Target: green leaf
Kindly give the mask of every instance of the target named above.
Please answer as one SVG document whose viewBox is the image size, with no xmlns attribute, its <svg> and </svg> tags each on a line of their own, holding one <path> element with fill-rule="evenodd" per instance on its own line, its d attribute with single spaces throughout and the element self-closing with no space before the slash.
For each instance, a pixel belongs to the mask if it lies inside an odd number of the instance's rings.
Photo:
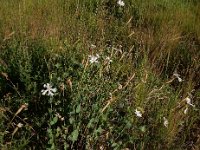
<svg viewBox="0 0 200 150">
<path fill-rule="evenodd" d="M 79 104 L 76 108 L 76 113 L 80 113 L 81 108 L 81 104 Z"/>
<path fill-rule="evenodd" d="M 57 123 L 58 119 L 58 117 L 56 115 L 50 123 L 50 125 L 53 125 Z"/>
<path fill-rule="evenodd" d="M 92 118 L 87 125 L 88 128 L 93 128 L 94 126 L 95 120 L 96 119 Z"/>
<path fill-rule="evenodd" d="M 115 147 L 119 146 L 118 145 L 117 143 L 114 143 L 110 146 Z"/>
<path fill-rule="evenodd" d="M 146 132 L 146 127 L 144 126 L 140 126 L 139 128 L 142 132 Z"/>
<path fill-rule="evenodd" d="M 69 147 L 70 146 L 66 143 L 64 143 L 64 150 L 67 150 Z"/>
<path fill-rule="evenodd" d="M 126 121 L 126 128 L 130 129 L 132 127 L 132 123 L 130 121 Z"/>
<path fill-rule="evenodd" d="M 50 134 L 52 134 L 52 129 L 50 127 L 48 130 L 47 128 L 47 133 Z"/>
<path fill-rule="evenodd" d="M 102 133 L 104 130 L 100 127 L 95 131 L 98 133 Z"/>
<path fill-rule="evenodd" d="M 58 69 L 60 67 L 62 66 L 60 65 L 62 64 L 58 63 L 54 66 Z"/>
<path fill-rule="evenodd" d="M 69 139 L 73 142 L 77 141 L 79 133 L 78 129 L 77 129 L 73 131 L 70 136 Z"/>
<path fill-rule="evenodd" d="M 51 150 L 55 150 L 55 145 L 56 144 L 52 143 Z"/>
<path fill-rule="evenodd" d="M 69 120 L 70 124 L 73 124 L 75 121 L 74 117 L 70 117 Z"/>
<path fill-rule="evenodd" d="M 56 132 L 57 130 L 56 134 L 56 138 L 57 137 L 60 135 L 61 131 L 60 127 L 57 127 Z"/>
</svg>

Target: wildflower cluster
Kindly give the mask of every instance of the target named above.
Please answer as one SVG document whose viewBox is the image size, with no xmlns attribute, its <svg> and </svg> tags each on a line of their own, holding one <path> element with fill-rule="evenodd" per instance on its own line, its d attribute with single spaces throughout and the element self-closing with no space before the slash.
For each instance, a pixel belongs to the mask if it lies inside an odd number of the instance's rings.
<svg viewBox="0 0 200 150">
<path fill-rule="evenodd" d="M 166 128 L 167 128 L 169 123 L 167 119 L 164 117 L 163 116 L 164 123 L 163 123 Z"/>
<path fill-rule="evenodd" d="M 125 6 L 125 5 L 124 1 L 120 0 L 118 0 L 117 4 L 121 7 Z"/>
<path fill-rule="evenodd" d="M 137 108 L 135 111 L 135 115 L 140 118 L 142 117 L 142 115 L 141 110 L 140 112 Z"/>
<path fill-rule="evenodd" d="M 186 106 L 185 111 L 184 109 L 184 114 L 187 114 L 188 110 L 188 106 L 196 107 L 195 106 L 193 103 L 192 105 L 191 98 L 187 97 L 185 99 L 187 105 Z"/>
<path fill-rule="evenodd" d="M 179 74 L 175 72 L 173 75 L 174 77 L 178 79 L 179 82 L 182 82 L 183 81 L 182 77 L 181 79 Z"/>
<path fill-rule="evenodd" d="M 99 58 L 100 58 L 99 54 L 95 54 L 97 55 L 89 55 L 89 61 L 91 64 L 98 63 L 99 63 Z M 106 63 L 109 64 L 113 61 L 111 59 L 108 55 L 105 59 Z"/>
<path fill-rule="evenodd" d="M 52 84 L 51 86 L 48 82 L 47 84 L 45 84 L 42 86 L 46 89 L 41 90 L 43 96 L 44 95 L 51 96 L 51 97 L 55 95 L 54 94 L 58 91 L 57 90 L 56 88 L 52 88 Z"/>
<path fill-rule="evenodd" d="M 195 107 L 195 105 L 191 103 L 191 99 L 188 97 L 186 97 L 185 100 L 187 104 L 193 107 Z"/>
<path fill-rule="evenodd" d="M 89 55 L 89 61 L 91 64 L 96 63 L 98 63 L 99 55 L 97 54 L 95 55 Z"/>
</svg>

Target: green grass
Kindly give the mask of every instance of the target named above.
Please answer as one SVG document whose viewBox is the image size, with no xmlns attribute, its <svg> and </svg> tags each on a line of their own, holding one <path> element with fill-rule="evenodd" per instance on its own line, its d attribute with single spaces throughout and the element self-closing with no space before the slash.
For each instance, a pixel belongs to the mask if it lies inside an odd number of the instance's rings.
<svg viewBox="0 0 200 150">
<path fill-rule="evenodd" d="M 125 6 L 120 8 L 115 0 L 106 0 L 102 1 L 94 0 L 23 0 L 19 1 L 9 0 L 5 1 L 0 0 L 1 5 L 0 12 L 0 143 L 0 149 L 17 149 L 100 149 L 198 149 L 200 145 L 199 133 L 200 111 L 199 107 L 200 95 L 200 18 L 200 3 L 196 0 L 147 0 L 125 0 Z M 49 83 L 57 90 L 54 96 L 42 95 L 43 85 Z M 90 63 L 90 56 L 99 54 L 98 63 Z M 179 82 L 177 77 L 173 75 L 176 71 L 184 81 Z M 135 115 L 136 109 L 141 113 L 142 117 Z M 187 103 L 186 98 L 191 98 L 191 105 Z M 164 124 L 165 118 L 169 124 Z M 108 57 L 112 60 L 109 64 Z M 93 43 L 96 47 L 91 46 Z"/>
</svg>

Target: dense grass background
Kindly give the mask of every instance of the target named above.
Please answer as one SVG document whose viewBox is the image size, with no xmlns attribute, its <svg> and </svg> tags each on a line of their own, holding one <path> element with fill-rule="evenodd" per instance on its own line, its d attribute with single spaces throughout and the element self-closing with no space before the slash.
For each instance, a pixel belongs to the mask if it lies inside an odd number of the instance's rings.
<svg viewBox="0 0 200 150">
<path fill-rule="evenodd" d="M 200 145 L 200 57 L 200 2 L 196 0 L 125 0 L 125 7 L 119 7 L 116 0 L 19 0 L 0 0 L 0 112 L 0 149 L 96 149 L 198 149 Z M 41 92 L 45 83 L 50 83 L 58 89 L 54 97 L 43 96 Z M 95 55 L 100 54 L 99 62 L 92 65 L 89 61 L 89 55 Z M 173 75 L 176 71 L 184 81 L 180 83 Z M 136 108 L 142 113 L 142 118 L 137 117 L 135 113 Z M 186 97 L 191 99 L 193 107 L 186 103 Z M 164 126 L 164 118 L 168 119 L 168 127 Z M 113 61 L 109 64 L 107 57 Z M 187 107 L 189 112 L 184 113 Z M 22 128 L 19 123 L 23 124 Z"/>
</svg>

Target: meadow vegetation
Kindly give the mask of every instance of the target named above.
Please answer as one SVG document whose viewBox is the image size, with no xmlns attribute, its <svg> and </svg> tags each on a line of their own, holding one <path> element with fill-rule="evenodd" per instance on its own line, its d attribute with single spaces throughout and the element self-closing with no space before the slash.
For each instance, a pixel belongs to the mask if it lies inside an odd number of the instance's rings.
<svg viewBox="0 0 200 150">
<path fill-rule="evenodd" d="M 124 6 L 120 6 L 116 0 L 0 0 L 0 126 L 0 149 L 5 150 L 36 149 L 47 149 L 51 150 L 66 149 L 96 149 L 105 150 L 113 149 L 117 150 L 176 149 L 198 149 L 200 145 L 200 12 L 200 2 L 196 0 L 124 0 Z"/>
</svg>

